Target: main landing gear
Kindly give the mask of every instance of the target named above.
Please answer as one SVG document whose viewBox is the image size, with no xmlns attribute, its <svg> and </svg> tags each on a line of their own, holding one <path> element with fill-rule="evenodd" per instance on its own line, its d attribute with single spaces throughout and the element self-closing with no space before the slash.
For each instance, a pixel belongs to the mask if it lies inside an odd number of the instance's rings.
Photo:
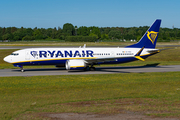
<svg viewBox="0 0 180 120">
<path fill-rule="evenodd" d="M 86 66 L 84 69 L 84 71 L 88 71 L 87 70 L 91 71 L 95 71 L 96 68 L 92 66 L 94 65 L 92 63 L 90 66 Z"/>
<path fill-rule="evenodd" d="M 91 71 L 95 71 L 95 66 L 94 68 L 92 63 L 90 68 L 89 66 L 89 70 Z"/>
</svg>

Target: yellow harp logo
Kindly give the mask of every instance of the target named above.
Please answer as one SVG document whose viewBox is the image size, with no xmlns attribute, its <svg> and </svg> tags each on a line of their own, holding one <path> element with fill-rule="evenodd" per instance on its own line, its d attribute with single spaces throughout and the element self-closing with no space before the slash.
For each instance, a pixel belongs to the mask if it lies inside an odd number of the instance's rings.
<svg viewBox="0 0 180 120">
<path fill-rule="evenodd" d="M 158 32 L 152 31 L 149 32 L 148 30 L 147 35 L 148 39 L 154 44 L 154 42 L 157 36 Z"/>
</svg>

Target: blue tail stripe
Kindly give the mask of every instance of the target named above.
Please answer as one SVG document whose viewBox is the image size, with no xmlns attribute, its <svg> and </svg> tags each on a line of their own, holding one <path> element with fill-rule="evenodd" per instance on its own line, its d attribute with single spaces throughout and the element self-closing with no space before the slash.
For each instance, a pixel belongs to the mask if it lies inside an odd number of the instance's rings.
<svg viewBox="0 0 180 120">
<path fill-rule="evenodd" d="M 156 44 L 157 40 L 160 27 L 161 21 L 160 19 L 157 19 L 152 25 L 146 32 L 139 42 L 135 44 L 128 46 L 126 47 L 128 48 L 132 48 L 130 47 L 135 48 L 143 48 L 141 47 L 150 48 L 155 48 L 156 46 Z"/>
</svg>

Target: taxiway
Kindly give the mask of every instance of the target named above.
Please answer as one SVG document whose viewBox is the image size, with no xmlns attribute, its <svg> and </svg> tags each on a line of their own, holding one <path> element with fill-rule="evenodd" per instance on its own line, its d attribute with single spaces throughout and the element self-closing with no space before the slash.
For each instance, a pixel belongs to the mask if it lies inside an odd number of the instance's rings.
<svg viewBox="0 0 180 120">
<path fill-rule="evenodd" d="M 72 71 L 68 72 L 68 71 L 62 68 L 61 69 L 55 68 L 44 68 L 30 69 L 26 69 L 25 67 L 25 72 L 22 73 L 20 70 L 21 69 L 1 69 L 0 72 L 0 77 L 15 76 L 37 76 L 54 75 L 74 75 L 91 74 L 105 74 L 122 73 L 137 73 L 154 72 L 167 72 L 176 71 L 180 71 L 180 65 L 170 65 L 166 66 L 131 66 L 123 67 L 119 66 L 111 67 L 96 67 L 96 70 L 94 71 Z"/>
</svg>

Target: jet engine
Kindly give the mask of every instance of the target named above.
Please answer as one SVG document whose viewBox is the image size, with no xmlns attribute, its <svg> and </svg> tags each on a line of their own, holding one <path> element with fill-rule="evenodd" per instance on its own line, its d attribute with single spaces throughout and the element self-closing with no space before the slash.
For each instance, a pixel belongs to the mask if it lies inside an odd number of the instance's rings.
<svg viewBox="0 0 180 120">
<path fill-rule="evenodd" d="M 82 69 L 86 68 L 86 64 L 85 64 L 84 60 L 67 60 L 65 65 L 67 70 L 84 70 Z"/>
</svg>

